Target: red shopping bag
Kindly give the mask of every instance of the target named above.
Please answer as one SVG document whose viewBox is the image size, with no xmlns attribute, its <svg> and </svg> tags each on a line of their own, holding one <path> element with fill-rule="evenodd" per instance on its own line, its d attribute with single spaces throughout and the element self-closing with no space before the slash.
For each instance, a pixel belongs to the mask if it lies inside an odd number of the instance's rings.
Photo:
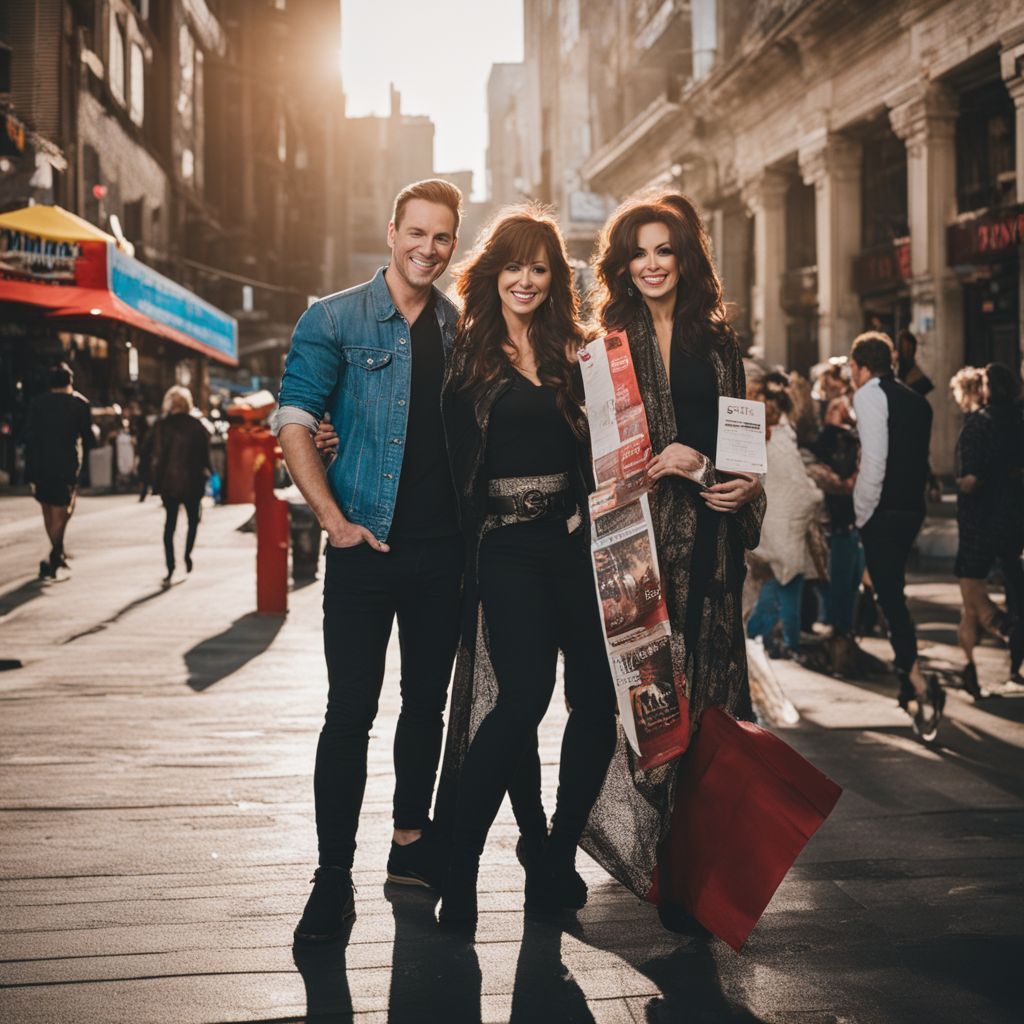
<svg viewBox="0 0 1024 1024">
<path fill-rule="evenodd" d="M 659 857 L 665 879 L 656 875 L 648 899 L 657 904 L 662 897 L 680 905 L 707 929 L 739 952 L 772 896 L 810 838 L 831 812 L 843 790 L 775 735 L 752 723 L 738 722 L 720 708 L 708 708 L 702 715 L 700 728 L 680 764 L 670 833 Z"/>
</svg>

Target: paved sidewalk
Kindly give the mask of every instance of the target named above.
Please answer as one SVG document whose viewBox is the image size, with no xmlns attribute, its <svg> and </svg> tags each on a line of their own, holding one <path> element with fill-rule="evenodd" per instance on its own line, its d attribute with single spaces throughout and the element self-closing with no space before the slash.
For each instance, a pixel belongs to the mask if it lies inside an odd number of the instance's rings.
<svg viewBox="0 0 1024 1024">
<path fill-rule="evenodd" d="M 293 957 L 290 933 L 308 890 L 315 846 L 311 775 L 326 683 L 320 645 L 319 582 L 294 592 L 286 620 L 253 615 L 255 540 L 237 529 L 250 515 L 245 506 L 205 509 L 193 574 L 163 590 L 160 504 L 125 496 L 83 499 L 69 530 L 71 578 L 42 585 L 31 578 L 45 547 L 35 503 L 19 496 L 0 499 L 0 657 L 21 659 L 23 667 L 0 675 L 0 1020 L 14 1022 L 219 1022 L 223 1021 L 626 1022 L 1005 1022 L 1020 1020 L 1017 981 L 1024 948 L 1024 700 L 1014 695 L 977 704 L 952 691 L 938 748 L 915 744 L 887 684 L 842 682 L 776 662 L 779 678 L 803 717 L 784 737 L 846 788 L 839 806 L 782 886 L 741 955 L 712 940 L 674 936 L 660 929 L 655 914 L 581 856 L 592 899 L 575 921 L 524 923 L 513 819 L 505 807 L 489 842 L 482 873 L 482 918 L 475 949 L 437 935 L 429 893 L 393 891 L 383 883 L 390 829 L 391 747 L 397 710 L 397 652 L 393 644 L 371 756 L 356 868 L 358 916 L 348 943 Z M 912 588 L 929 658 L 956 663 L 949 645 L 958 602 L 951 584 L 922 578 Z M 541 733 L 547 801 L 551 806 L 564 710 L 556 695 Z M 984 649 L 983 681 L 997 683 L 1006 652 Z"/>
</svg>

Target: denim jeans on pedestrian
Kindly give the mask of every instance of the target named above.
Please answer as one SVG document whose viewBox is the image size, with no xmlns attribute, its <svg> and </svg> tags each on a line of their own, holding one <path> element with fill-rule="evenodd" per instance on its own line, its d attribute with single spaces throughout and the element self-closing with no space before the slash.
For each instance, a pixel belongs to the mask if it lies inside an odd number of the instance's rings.
<svg viewBox="0 0 1024 1024">
<path fill-rule="evenodd" d="M 836 633 L 847 634 L 852 632 L 856 599 L 864 570 L 865 560 L 858 531 L 853 530 L 848 533 L 831 536 L 829 542 L 830 551 L 829 562 L 829 584 L 826 589 L 827 611 L 827 622 L 832 625 Z"/>
<path fill-rule="evenodd" d="M 764 583 L 753 612 L 748 623 L 747 636 L 768 638 L 777 622 L 781 621 L 785 646 L 791 650 L 798 650 L 800 645 L 800 622 L 804 575 L 798 574 L 784 586 L 773 578 Z"/>
</svg>

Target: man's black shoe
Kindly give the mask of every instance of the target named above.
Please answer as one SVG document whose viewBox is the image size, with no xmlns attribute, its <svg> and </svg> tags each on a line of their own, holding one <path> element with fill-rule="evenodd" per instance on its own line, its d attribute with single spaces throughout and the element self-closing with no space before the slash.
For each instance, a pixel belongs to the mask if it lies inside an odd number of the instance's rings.
<svg viewBox="0 0 1024 1024">
<path fill-rule="evenodd" d="M 350 871 L 335 867 L 318 867 L 311 880 L 313 887 L 300 920 L 294 931 L 296 942 L 329 942 L 341 936 L 349 922 L 355 918 L 354 889 Z"/>
<path fill-rule="evenodd" d="M 397 884 L 434 888 L 440 888 L 439 866 L 435 850 L 426 832 L 419 839 L 405 845 L 400 845 L 392 841 L 387 867 L 387 881 Z"/>
<path fill-rule="evenodd" d="M 984 695 L 978 680 L 976 665 L 972 662 L 967 662 L 961 676 L 963 689 L 976 700 L 981 699 Z"/>
</svg>

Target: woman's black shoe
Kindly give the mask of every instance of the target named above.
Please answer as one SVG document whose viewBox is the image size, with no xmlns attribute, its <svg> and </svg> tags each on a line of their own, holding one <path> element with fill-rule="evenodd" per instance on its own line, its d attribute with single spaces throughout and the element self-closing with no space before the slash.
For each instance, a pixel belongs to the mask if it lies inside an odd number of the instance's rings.
<svg viewBox="0 0 1024 1024">
<path fill-rule="evenodd" d="M 311 880 L 313 887 L 304 909 L 303 914 L 294 932 L 295 940 L 301 942 L 329 942 L 341 936 L 351 920 L 355 918 L 354 889 L 350 871 L 335 867 L 318 867 Z"/>
<path fill-rule="evenodd" d="M 536 839 L 520 836 L 516 845 L 516 856 L 525 873 L 524 907 L 528 910 L 544 911 L 550 903 L 550 897 L 547 865 L 544 854 L 544 839 L 538 836 Z"/>
<path fill-rule="evenodd" d="M 983 694 L 978 681 L 976 666 L 973 662 L 967 662 L 961 676 L 962 685 L 964 690 L 976 700 L 982 698 Z"/>
<path fill-rule="evenodd" d="M 549 840 L 543 849 L 540 862 L 531 868 L 520 857 L 520 861 L 527 869 L 527 887 L 525 905 L 526 910 L 539 913 L 556 913 L 563 910 L 579 910 L 587 903 L 588 891 L 586 884 L 575 868 L 575 845 L 567 852 L 553 845 Z M 517 857 L 520 848 L 517 843 Z"/>
<path fill-rule="evenodd" d="M 676 934 L 698 937 L 706 937 L 712 934 L 679 904 L 663 901 L 658 903 L 658 911 L 659 921 L 665 929 Z"/>
<path fill-rule="evenodd" d="M 467 857 L 454 854 L 450 863 L 447 877 L 442 892 L 442 900 L 438 918 L 439 927 L 454 932 L 464 933 L 471 936 L 475 931 L 478 918 L 477 895 L 477 882 L 479 866 L 479 856 Z"/>
</svg>

